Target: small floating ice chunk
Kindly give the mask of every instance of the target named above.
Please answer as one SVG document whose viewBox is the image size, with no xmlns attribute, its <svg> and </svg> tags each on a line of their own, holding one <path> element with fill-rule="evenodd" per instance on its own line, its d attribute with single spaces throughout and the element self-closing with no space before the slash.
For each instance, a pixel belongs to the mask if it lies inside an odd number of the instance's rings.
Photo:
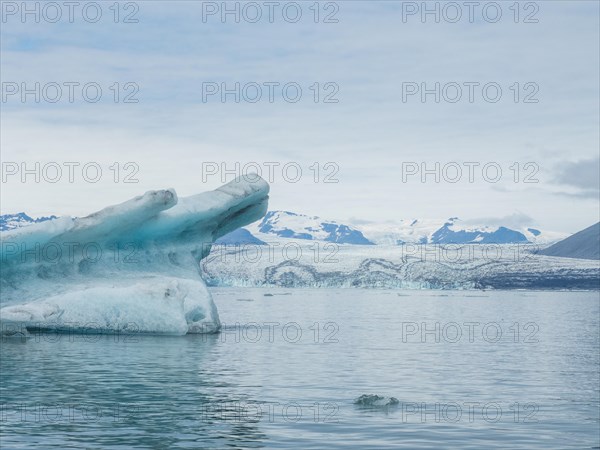
<svg viewBox="0 0 600 450">
<path fill-rule="evenodd" d="M 394 397 L 385 397 L 374 394 L 363 394 L 354 401 L 355 405 L 370 407 L 383 407 L 395 405 L 399 405 L 399 401 Z"/>
</svg>

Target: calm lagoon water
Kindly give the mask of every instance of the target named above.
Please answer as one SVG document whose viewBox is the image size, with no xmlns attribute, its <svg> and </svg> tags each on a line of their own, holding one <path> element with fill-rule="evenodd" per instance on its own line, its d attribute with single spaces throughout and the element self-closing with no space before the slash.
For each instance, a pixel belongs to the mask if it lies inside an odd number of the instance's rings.
<svg viewBox="0 0 600 450">
<path fill-rule="evenodd" d="M 173 337 L 138 335 L 36 335 L 27 339 L 3 339 L 1 347 L 1 448 L 103 448 L 348 448 L 465 449 L 502 448 L 533 449 L 600 448 L 599 389 L 599 292 L 497 292 L 262 289 L 213 289 L 224 328 L 220 335 Z M 357 406 L 353 401 L 364 393 L 396 398 L 399 403 L 385 406 Z"/>
</svg>

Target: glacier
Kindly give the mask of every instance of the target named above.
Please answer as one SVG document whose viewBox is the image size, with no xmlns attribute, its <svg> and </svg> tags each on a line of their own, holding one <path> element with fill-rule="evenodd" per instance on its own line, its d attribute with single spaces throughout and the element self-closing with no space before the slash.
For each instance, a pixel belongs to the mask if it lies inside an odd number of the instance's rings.
<svg viewBox="0 0 600 450">
<path fill-rule="evenodd" d="M 378 245 L 372 246 L 326 243 L 317 247 L 313 241 L 285 238 L 278 241 L 270 240 L 268 246 L 244 245 L 214 245 L 207 257 L 200 263 L 204 278 L 209 286 L 312 288 L 378 288 L 401 289 L 447 289 L 470 290 L 491 289 L 600 290 L 600 266 L 597 260 L 574 259 L 548 256 L 539 253 L 539 247 L 534 244 L 470 244 L 460 245 L 414 244 L 401 246 L 395 245 Z"/>
<path fill-rule="evenodd" d="M 67 330 L 101 332 L 116 332 L 127 331 L 177 335 L 216 332 L 220 327 L 218 311 L 201 276 L 200 261 L 208 255 L 215 240 L 239 228 L 262 218 L 267 213 L 269 184 L 254 173 L 238 178 L 215 190 L 179 199 L 173 189 L 151 191 L 120 204 L 108 207 L 82 218 L 61 217 L 1 233 L 0 322 L 4 334 L 25 333 L 29 330 Z"/>
</svg>

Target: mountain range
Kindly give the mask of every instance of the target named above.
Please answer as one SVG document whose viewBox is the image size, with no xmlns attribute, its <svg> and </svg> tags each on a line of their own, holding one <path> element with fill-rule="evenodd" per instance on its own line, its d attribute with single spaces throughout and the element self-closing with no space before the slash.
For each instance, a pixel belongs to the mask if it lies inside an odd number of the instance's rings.
<svg viewBox="0 0 600 450">
<path fill-rule="evenodd" d="M 48 217 L 41 217 L 34 219 L 29 216 L 23 212 L 15 214 L 10 214 L 0 215 L 0 231 L 6 231 L 35 223 L 43 222 L 49 220 L 57 218 L 57 217 L 53 215 Z"/>
<path fill-rule="evenodd" d="M 342 224 L 332 221 L 324 220 L 315 216 L 308 216 L 286 211 L 269 211 L 261 221 L 248 227 L 257 234 L 276 236 L 282 238 L 290 238 L 331 242 L 341 244 L 370 245 L 374 245 L 374 243 L 365 237 L 362 232 L 348 225 Z"/>
<path fill-rule="evenodd" d="M 567 234 L 543 231 L 530 227 L 515 227 L 500 225 L 473 224 L 455 217 L 444 220 L 420 219 L 406 219 L 392 224 L 386 223 L 346 224 L 313 216 L 304 215 L 288 211 L 269 211 L 262 220 L 220 238 L 216 243 L 221 245 L 252 244 L 261 245 L 277 239 L 297 239 L 329 242 L 339 244 L 368 245 L 443 244 L 513 244 L 526 243 L 549 244 L 559 241 L 567 236 Z M 23 212 L 15 214 L 0 215 L 0 232 L 56 218 L 56 216 L 33 218 Z"/>
<path fill-rule="evenodd" d="M 532 227 L 522 227 L 518 228 L 502 225 L 475 224 L 463 221 L 456 217 L 444 220 L 420 219 L 407 219 L 391 224 L 386 223 L 346 224 L 313 216 L 308 216 L 287 211 L 270 211 L 261 221 L 247 227 L 253 235 L 264 241 L 275 238 L 288 238 L 323 241 L 341 244 L 369 245 L 440 244 L 508 244 L 528 243 L 547 244 L 561 240 L 569 235 L 561 233 L 542 231 Z"/>
</svg>

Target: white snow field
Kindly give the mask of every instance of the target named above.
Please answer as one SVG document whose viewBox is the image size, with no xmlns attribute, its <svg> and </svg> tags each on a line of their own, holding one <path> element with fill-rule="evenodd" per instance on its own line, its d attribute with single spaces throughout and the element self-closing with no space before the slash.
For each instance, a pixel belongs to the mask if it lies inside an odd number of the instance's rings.
<svg viewBox="0 0 600 450">
<path fill-rule="evenodd" d="M 267 212 L 269 185 L 257 175 L 239 178 L 213 191 L 178 199 L 173 189 L 151 191 L 118 205 L 111 206 L 83 218 L 65 217 L 1 233 L 1 271 L 0 320 L 4 334 L 25 332 L 30 329 L 91 331 L 95 332 L 131 330 L 142 332 L 180 335 L 188 333 L 215 332 L 220 326 L 218 313 L 199 271 L 199 261 L 209 254 L 213 241 L 239 227 L 260 219 Z"/>
</svg>

